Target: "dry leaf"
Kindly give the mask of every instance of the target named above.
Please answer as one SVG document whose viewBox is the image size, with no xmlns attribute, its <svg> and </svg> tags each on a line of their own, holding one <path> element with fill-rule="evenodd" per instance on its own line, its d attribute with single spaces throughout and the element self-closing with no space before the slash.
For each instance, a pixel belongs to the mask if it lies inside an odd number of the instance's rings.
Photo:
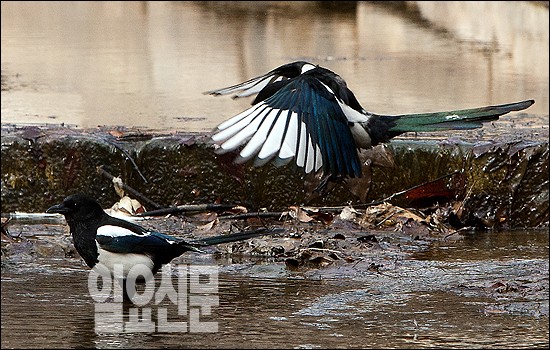
<svg viewBox="0 0 550 350">
<path fill-rule="evenodd" d="M 219 219 L 215 219 L 204 225 L 196 227 L 198 228 L 196 229 L 203 231 L 207 231 L 212 229 L 219 223 Z"/>
<path fill-rule="evenodd" d="M 316 211 L 314 212 L 309 212 L 308 215 L 312 218 L 317 221 L 319 221 L 325 224 L 329 224 L 333 221 L 334 217 L 334 215 L 330 213 Z"/>
<path fill-rule="evenodd" d="M 347 206 L 343 208 L 343 209 L 339 216 L 340 216 L 340 219 L 348 221 L 352 221 L 356 218 L 359 213 L 358 211 L 354 209 L 350 206 Z"/>
<path fill-rule="evenodd" d="M 247 208 L 243 206 L 235 206 L 229 210 L 231 213 L 236 214 L 244 214 L 248 212 Z"/>
<path fill-rule="evenodd" d="M 111 130 L 107 132 L 109 133 L 109 134 L 117 138 L 119 138 L 123 136 L 124 135 L 123 132 L 116 130 Z"/>
<path fill-rule="evenodd" d="M 111 215 L 115 216 L 119 215 L 124 216 L 133 216 L 139 213 L 146 211 L 145 207 L 142 206 L 140 202 L 127 196 L 124 196 L 116 203 L 110 208 Z"/>
<path fill-rule="evenodd" d="M 125 192 L 123 188 L 123 182 L 121 178 L 119 177 L 113 177 L 112 181 L 114 186 L 115 191 L 119 197 L 123 198 L 125 196 Z"/>
<path fill-rule="evenodd" d="M 309 222 L 313 220 L 301 207 L 297 206 L 293 206 L 289 207 L 289 213 L 292 218 L 296 219 L 301 222 Z"/>
</svg>

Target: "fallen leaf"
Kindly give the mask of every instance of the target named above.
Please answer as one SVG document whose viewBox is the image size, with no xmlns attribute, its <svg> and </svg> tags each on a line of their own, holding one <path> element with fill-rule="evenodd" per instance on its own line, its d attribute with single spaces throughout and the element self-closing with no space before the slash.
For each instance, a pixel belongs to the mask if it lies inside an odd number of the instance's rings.
<svg viewBox="0 0 550 350">
<path fill-rule="evenodd" d="M 118 214 L 125 216 L 134 216 L 138 213 L 144 212 L 147 210 L 142 206 L 140 202 L 127 196 L 124 196 L 110 208 L 111 214 L 115 216 Z"/>
<path fill-rule="evenodd" d="M 201 226 L 198 226 L 197 229 L 203 231 L 207 231 L 212 229 L 219 223 L 219 219 L 215 218 L 217 219 L 213 220 L 206 224 Z"/>
<path fill-rule="evenodd" d="M 111 130 L 107 132 L 110 134 L 110 135 L 115 137 L 118 138 L 122 137 L 124 134 L 124 133 L 118 130 Z"/>
<path fill-rule="evenodd" d="M 301 222 L 310 222 L 314 220 L 315 219 L 311 218 L 308 214 L 306 214 L 302 208 L 298 206 L 293 206 L 289 207 L 289 213 L 292 218 L 297 220 Z"/>
<path fill-rule="evenodd" d="M 357 215 L 360 214 L 359 212 L 350 206 L 346 206 L 339 215 L 342 220 L 351 221 L 355 219 L 356 219 Z"/>
<path fill-rule="evenodd" d="M 235 206 L 228 211 L 234 214 L 244 214 L 248 212 L 247 208 L 243 206 Z"/>
<path fill-rule="evenodd" d="M 121 178 L 119 177 L 113 177 L 113 179 L 112 180 L 115 191 L 119 197 L 123 198 L 125 196 L 125 192 L 123 188 L 123 182 Z"/>
</svg>

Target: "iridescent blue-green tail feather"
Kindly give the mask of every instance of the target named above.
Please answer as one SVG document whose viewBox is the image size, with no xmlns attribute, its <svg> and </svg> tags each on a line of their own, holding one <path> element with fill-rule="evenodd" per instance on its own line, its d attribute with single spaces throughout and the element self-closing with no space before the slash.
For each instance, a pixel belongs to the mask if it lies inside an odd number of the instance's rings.
<svg viewBox="0 0 550 350">
<path fill-rule="evenodd" d="M 379 115 L 373 126 L 375 135 L 385 135 L 388 139 L 406 132 L 426 132 L 448 130 L 462 130 L 480 128 L 484 122 L 497 120 L 500 116 L 513 111 L 519 111 L 527 108 L 535 102 L 533 99 L 524 101 L 506 104 L 476 108 L 442 112 L 413 114 L 390 116 Z M 383 143 L 388 140 L 382 140 Z"/>
</svg>

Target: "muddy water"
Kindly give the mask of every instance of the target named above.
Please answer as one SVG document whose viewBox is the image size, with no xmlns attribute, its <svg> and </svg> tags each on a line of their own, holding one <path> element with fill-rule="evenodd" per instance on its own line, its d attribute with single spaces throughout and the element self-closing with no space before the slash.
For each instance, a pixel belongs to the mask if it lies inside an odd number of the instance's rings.
<svg viewBox="0 0 550 350">
<path fill-rule="evenodd" d="M 249 261 L 215 260 L 209 255 L 189 255 L 182 263 L 190 265 L 219 265 L 217 293 L 220 305 L 212 307 L 211 315 L 202 314 L 201 321 L 215 321 L 219 330 L 213 333 L 163 332 L 116 333 L 96 332 L 95 306 L 87 288 L 88 272 L 78 259 L 2 259 L 2 348 L 43 347 L 156 348 L 160 347 L 257 348 L 385 348 L 389 347 L 412 348 L 442 347 L 447 348 L 547 347 L 549 342 L 548 325 L 548 233 L 544 231 L 480 234 L 468 236 L 463 240 L 434 244 L 426 251 L 397 262 L 389 262 L 377 272 L 363 270 L 353 275 L 332 275 L 330 269 L 305 272 L 290 272 L 280 263 L 264 260 Z M 178 314 L 175 306 L 166 304 L 168 316 Z M 125 307 L 123 313 L 128 318 L 129 307 Z"/>
<path fill-rule="evenodd" d="M 528 114 L 545 116 L 538 122 L 548 126 L 549 59 L 548 8 L 534 2 L 465 2 L 392 6 L 382 2 L 359 2 L 355 4 L 321 5 L 317 2 L 234 2 L 2 2 L 1 40 L 2 108 L 2 123 L 34 124 L 38 123 L 71 124 L 86 128 L 98 125 L 118 125 L 182 131 L 208 131 L 227 118 L 248 106 L 250 99 L 237 100 L 204 96 L 202 92 L 241 82 L 289 61 L 303 59 L 326 66 L 342 75 L 367 110 L 391 114 L 464 108 L 531 99 L 537 103 L 528 110 Z"/>
</svg>

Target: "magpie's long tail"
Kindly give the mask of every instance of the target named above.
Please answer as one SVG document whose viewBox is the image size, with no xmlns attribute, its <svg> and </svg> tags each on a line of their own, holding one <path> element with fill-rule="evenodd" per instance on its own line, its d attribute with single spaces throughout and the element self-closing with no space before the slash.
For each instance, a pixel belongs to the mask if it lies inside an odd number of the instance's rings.
<svg viewBox="0 0 550 350">
<path fill-rule="evenodd" d="M 520 102 L 469 109 L 442 112 L 413 114 L 390 116 L 380 115 L 375 117 L 373 128 L 379 130 L 379 135 L 391 138 L 406 132 L 424 132 L 448 130 L 461 130 L 480 128 L 484 122 L 496 120 L 501 116 L 510 112 L 523 110 L 534 104 L 535 100 L 526 100 Z M 382 140 L 383 143 L 388 140 Z"/>
<path fill-rule="evenodd" d="M 245 231 L 237 233 L 217 236 L 200 239 L 186 242 L 189 244 L 197 248 L 200 247 L 210 246 L 225 243 L 240 241 L 256 237 L 275 234 L 285 230 L 281 228 L 277 228 L 271 229 L 261 228 L 261 229 Z"/>
</svg>

